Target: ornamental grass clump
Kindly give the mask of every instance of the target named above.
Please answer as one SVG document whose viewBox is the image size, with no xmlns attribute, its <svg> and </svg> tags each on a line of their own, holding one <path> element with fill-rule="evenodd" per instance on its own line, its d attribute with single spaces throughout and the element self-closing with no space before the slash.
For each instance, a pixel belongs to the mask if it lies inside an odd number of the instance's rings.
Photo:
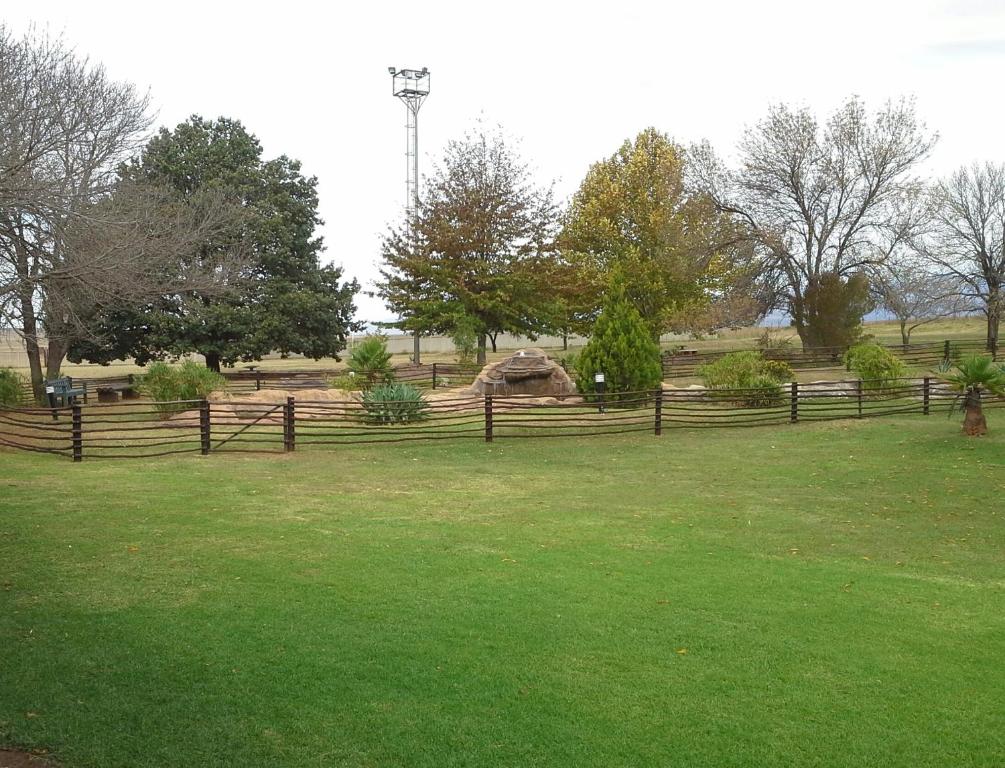
<svg viewBox="0 0 1005 768">
<path fill-rule="evenodd" d="M 783 399 L 782 384 L 795 378 L 793 372 L 786 362 L 775 360 L 765 360 L 759 351 L 742 351 L 728 354 L 713 362 L 699 367 L 697 372 L 713 397 L 729 401 L 745 407 L 769 407 L 778 405 Z"/>
<path fill-rule="evenodd" d="M 402 383 L 392 383 L 374 386 L 362 394 L 362 404 L 365 412 L 364 421 L 371 424 L 409 424 L 428 418 L 429 404 L 418 389 L 413 386 Z"/>
<path fill-rule="evenodd" d="M 206 397 L 214 391 L 225 389 L 227 382 L 223 376 L 194 361 L 186 361 L 179 366 L 172 366 L 162 362 L 157 362 L 150 364 L 145 375 L 141 378 L 140 385 L 141 391 L 153 400 L 154 407 L 163 414 L 190 408 L 190 404 L 175 402 L 200 400 Z"/>
</svg>

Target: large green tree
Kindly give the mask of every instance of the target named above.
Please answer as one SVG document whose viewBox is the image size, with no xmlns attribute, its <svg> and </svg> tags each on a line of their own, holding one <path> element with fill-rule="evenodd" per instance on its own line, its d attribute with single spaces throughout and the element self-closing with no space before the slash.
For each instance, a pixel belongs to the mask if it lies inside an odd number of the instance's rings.
<svg viewBox="0 0 1005 768">
<path fill-rule="evenodd" d="M 102 362 L 131 355 L 139 362 L 198 351 L 212 370 L 238 361 L 259 359 L 270 352 L 299 353 L 315 358 L 335 356 L 346 347 L 347 335 L 360 326 L 352 321 L 357 282 L 343 280 L 341 267 L 320 265 L 322 241 L 315 231 L 320 224 L 316 178 L 302 176 L 299 162 L 286 156 L 264 161 L 259 141 L 238 121 L 222 118 L 211 121 L 195 116 L 171 130 L 164 128 L 147 145 L 140 156 L 119 170 L 123 180 L 152 182 L 175 191 L 181 200 L 194 208 L 205 204 L 206 197 L 222 195 L 244 213 L 230 227 L 177 254 L 177 259 L 167 267 L 181 277 L 190 272 L 216 275 L 215 284 L 194 286 L 162 295 L 142 306 L 115 309 L 101 318 L 104 332 L 99 343 L 78 344 L 70 351 L 70 358 Z"/>
<path fill-rule="evenodd" d="M 716 210 L 708 196 L 690 193 L 685 184 L 685 152 L 666 135 L 648 127 L 632 141 L 626 141 L 615 154 L 593 165 L 573 198 L 560 238 L 564 259 L 585 278 L 577 281 L 578 290 L 565 297 L 573 329 L 596 314 L 603 300 L 603 292 L 614 269 L 623 274 L 625 293 L 642 316 L 653 338 L 689 322 L 697 309 L 707 306 L 713 299 L 726 297 L 730 291 L 730 281 L 743 239 L 736 234 L 734 222 Z"/>
<path fill-rule="evenodd" d="M 383 264 L 376 292 L 401 319 L 398 327 L 423 332 L 452 332 L 459 317 L 474 324 L 478 337 L 478 363 L 485 363 L 486 340 L 504 331 L 531 337 L 554 327 L 554 296 L 548 276 L 553 266 L 551 257 L 559 219 L 550 188 L 541 189 L 533 184 L 527 167 L 499 133 L 490 136 L 481 132 L 450 143 L 444 158 L 428 184 L 414 221 L 388 233 L 383 242 Z"/>
</svg>

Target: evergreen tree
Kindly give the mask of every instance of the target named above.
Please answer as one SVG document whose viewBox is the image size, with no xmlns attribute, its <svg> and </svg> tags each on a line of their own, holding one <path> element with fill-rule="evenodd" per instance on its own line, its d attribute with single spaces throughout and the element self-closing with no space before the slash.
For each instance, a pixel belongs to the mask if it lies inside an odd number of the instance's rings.
<svg viewBox="0 0 1005 768">
<path fill-rule="evenodd" d="M 868 277 L 861 273 L 855 273 L 846 278 L 834 271 L 822 273 L 817 279 L 811 281 L 803 293 L 804 323 L 802 334 L 807 346 L 846 348 L 861 340 L 863 317 L 875 307 L 870 293 Z"/>
<path fill-rule="evenodd" d="M 69 359 L 100 362 L 132 356 L 139 362 L 195 352 L 205 355 L 207 366 L 214 370 L 237 361 L 258 359 L 271 352 L 303 354 L 312 358 L 333 357 L 346 346 L 348 334 L 361 326 L 352 321 L 357 282 L 343 281 L 340 267 L 320 265 L 322 241 L 314 232 L 322 222 L 318 216 L 317 179 L 302 176 L 299 162 L 285 156 L 265 161 L 258 140 L 237 121 L 222 118 L 211 121 L 194 116 L 171 131 L 163 128 L 147 145 L 139 158 L 120 168 L 121 178 L 156 183 L 171 189 L 185 205 L 198 207 L 210 192 L 223 195 L 244 214 L 233 227 L 179 254 L 170 268 L 181 277 L 194 272 L 217 274 L 218 285 L 163 295 L 141 307 L 114 310 L 102 318 L 101 342 L 81 344 L 70 350 Z"/>
<path fill-rule="evenodd" d="M 607 397 L 612 403 L 624 398 L 624 393 L 641 392 L 655 389 L 661 385 L 662 371 L 659 349 L 641 315 L 627 297 L 623 278 L 616 274 L 604 301 L 603 307 L 594 326 L 593 335 L 577 361 L 577 387 L 582 394 L 594 393 L 594 375 L 602 372 L 605 377 Z"/>
</svg>

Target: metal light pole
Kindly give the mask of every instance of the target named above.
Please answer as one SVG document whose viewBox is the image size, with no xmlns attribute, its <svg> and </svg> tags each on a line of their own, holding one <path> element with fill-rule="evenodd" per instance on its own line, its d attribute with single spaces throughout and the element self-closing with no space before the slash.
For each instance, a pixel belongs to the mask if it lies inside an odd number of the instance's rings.
<svg viewBox="0 0 1005 768">
<path fill-rule="evenodd" d="M 430 92 L 430 72 L 425 66 L 422 70 L 407 69 L 397 70 L 392 66 L 387 69 L 392 77 L 392 91 L 394 96 L 398 98 L 405 104 L 407 116 L 406 129 L 407 133 L 406 154 L 407 163 L 406 194 L 407 231 L 410 235 L 414 234 L 414 223 L 418 214 L 419 192 L 418 149 L 418 112 L 423 102 Z M 417 328 L 413 333 L 414 347 L 413 356 L 415 365 L 420 364 L 420 335 Z"/>
</svg>

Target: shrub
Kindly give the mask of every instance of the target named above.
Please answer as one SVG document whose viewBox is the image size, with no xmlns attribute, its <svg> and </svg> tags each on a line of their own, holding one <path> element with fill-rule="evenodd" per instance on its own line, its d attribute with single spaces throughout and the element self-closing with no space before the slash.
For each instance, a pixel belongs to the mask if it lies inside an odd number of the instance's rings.
<svg viewBox="0 0 1005 768">
<path fill-rule="evenodd" d="M 348 367 L 356 382 L 356 388 L 367 390 L 381 383 L 390 383 L 393 377 L 393 372 L 390 364 L 391 354 L 387 349 L 387 341 L 385 337 L 380 335 L 368 335 L 354 345 L 350 353 Z"/>
<path fill-rule="evenodd" d="M 742 351 L 728 354 L 713 362 L 700 367 L 697 372 L 714 395 L 746 407 L 764 407 L 777 405 L 783 398 L 781 384 L 792 379 L 794 375 L 788 364 L 779 360 L 765 360 L 759 351 Z"/>
<path fill-rule="evenodd" d="M 226 388 L 226 379 L 221 375 L 194 361 L 186 361 L 179 366 L 171 366 L 162 362 L 151 363 L 140 382 L 141 390 L 154 401 L 154 406 L 163 413 L 185 409 L 185 405 L 169 402 L 175 401 L 197 400 L 207 397 L 211 392 Z"/>
<path fill-rule="evenodd" d="M 559 360 L 559 363 L 568 374 L 572 377 L 576 377 L 580 362 L 580 353 L 575 351 L 565 353 Z"/>
<path fill-rule="evenodd" d="M 476 360 L 478 344 L 478 325 L 475 319 L 467 315 L 461 315 L 455 320 L 451 337 L 455 349 L 457 363 L 464 366 L 473 366 Z"/>
<path fill-rule="evenodd" d="M 8 368 L 0 368 L 0 406 L 6 406 L 11 407 L 20 405 L 23 399 L 26 382 L 24 378 L 20 374 L 13 370 Z"/>
<path fill-rule="evenodd" d="M 376 386 L 364 392 L 362 402 L 365 412 L 364 419 L 367 423 L 380 424 L 406 424 L 415 422 L 427 417 L 429 404 L 416 387 L 402 383 L 391 383 Z"/>
<path fill-rule="evenodd" d="M 864 389 L 880 390 L 891 386 L 895 381 L 905 375 L 906 369 L 902 361 L 885 348 L 877 344 L 871 343 L 854 345 L 846 352 L 845 361 L 847 368 L 857 374 L 863 381 Z"/>
<path fill-rule="evenodd" d="M 789 335 L 782 335 L 781 330 L 766 327 L 756 340 L 757 347 L 762 350 L 772 350 L 787 349 L 792 347 L 792 337 Z"/>
<path fill-rule="evenodd" d="M 613 403 L 630 398 L 625 393 L 641 392 L 655 389 L 661 385 L 662 373 L 659 350 L 639 312 L 628 300 L 621 280 L 616 277 L 606 297 L 602 310 L 596 321 L 590 340 L 576 361 L 576 383 L 581 394 L 589 400 L 595 390 L 594 377 L 596 373 L 604 373 L 606 385 L 606 400 Z"/>
<path fill-rule="evenodd" d="M 352 371 L 348 371 L 343 373 L 333 376 L 327 378 L 327 384 L 329 388 L 340 390 L 348 392 L 355 391 L 360 389 L 359 383 Z"/>
</svg>

